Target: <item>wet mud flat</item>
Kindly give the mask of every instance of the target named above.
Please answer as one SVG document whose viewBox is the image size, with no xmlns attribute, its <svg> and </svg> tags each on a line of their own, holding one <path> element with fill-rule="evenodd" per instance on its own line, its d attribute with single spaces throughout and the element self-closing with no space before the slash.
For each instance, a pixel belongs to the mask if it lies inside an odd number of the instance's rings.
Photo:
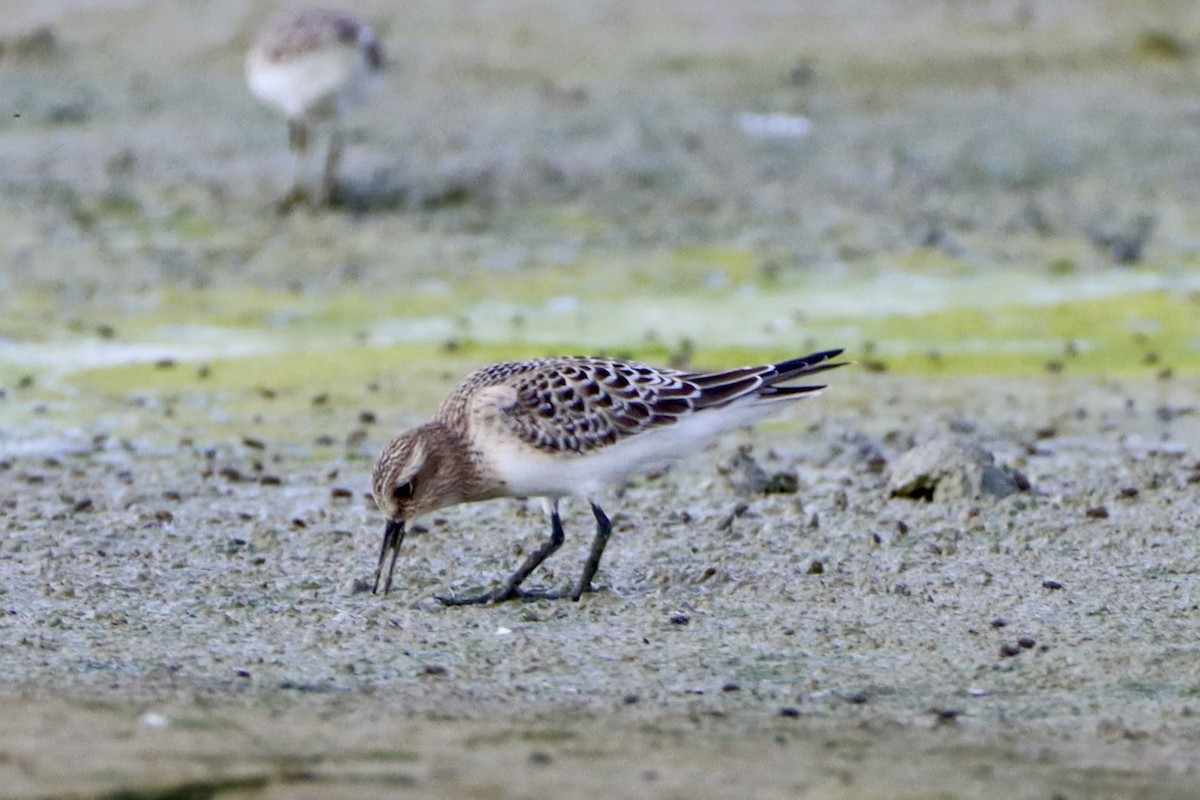
<svg viewBox="0 0 1200 800">
<path fill-rule="evenodd" d="M 999 787 L 1016 796 L 1188 796 L 1196 782 L 1195 627 L 1200 422 L 1193 380 L 1148 385 L 1056 379 L 931 381 L 852 375 L 772 429 L 732 436 L 688 464 L 628 484 L 610 502 L 615 530 L 596 593 L 583 599 L 444 609 L 431 596 L 497 581 L 546 534 L 541 513 L 515 500 L 461 507 L 430 518 L 404 550 L 395 591 L 385 599 L 367 590 L 382 522 L 363 497 L 370 462 L 340 444 L 324 459 L 301 446 L 247 440 L 166 447 L 115 439 L 59 456 L 6 457 L 3 467 L 6 672 L 6 785 L 24 787 L 15 796 L 103 794 L 118 788 L 208 786 L 215 792 L 307 793 L 471 790 L 506 796 L 548 787 L 566 791 L 609 773 L 623 794 L 657 796 L 713 775 L 712 797 L 734 788 L 840 796 L 992 796 Z M 566 545 L 534 579 L 553 585 L 574 581 L 591 534 L 586 508 L 569 507 Z M 948 442 L 966 457 L 939 459 L 918 490 L 906 477 L 917 453 Z M 989 489 L 974 476 L 983 464 L 1015 478 L 1005 490 Z M 52 741 L 81 736 L 87 758 L 62 759 Z"/>
</svg>

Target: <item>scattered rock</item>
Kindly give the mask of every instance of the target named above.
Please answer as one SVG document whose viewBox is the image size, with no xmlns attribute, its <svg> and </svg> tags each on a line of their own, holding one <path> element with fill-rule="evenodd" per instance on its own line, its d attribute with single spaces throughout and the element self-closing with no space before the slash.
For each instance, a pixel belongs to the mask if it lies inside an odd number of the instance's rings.
<svg viewBox="0 0 1200 800">
<path fill-rule="evenodd" d="M 1124 223 L 1109 227 L 1097 225 L 1093 226 L 1089 232 L 1090 238 L 1097 247 L 1108 251 L 1117 262 L 1123 264 L 1132 264 L 1141 261 L 1145 247 L 1156 227 L 1157 219 L 1150 214 L 1141 214 Z"/>
<path fill-rule="evenodd" d="M 933 708 L 931 712 L 939 724 L 948 724 L 956 722 L 961 712 L 959 710 L 950 708 Z"/>
<path fill-rule="evenodd" d="M 977 444 L 954 437 L 940 437 L 925 444 L 914 447 L 894 463 L 888 483 L 889 496 L 918 500 L 952 502 L 958 500 L 973 500 L 986 497 L 1002 498 L 1020 491 L 1020 483 L 1010 470 L 996 465 L 992 454 Z"/>
<path fill-rule="evenodd" d="M 799 479 L 795 471 L 779 471 L 771 474 L 759 464 L 752 454 L 752 446 L 744 445 L 739 447 L 732 458 L 724 464 L 718 466 L 718 470 L 726 479 L 732 489 L 739 495 L 768 494 L 795 494 L 799 489 Z"/>
<path fill-rule="evenodd" d="M 1187 58 L 1194 51 L 1186 40 L 1172 32 L 1160 29 L 1144 30 L 1137 38 L 1135 50 L 1139 56 L 1148 60 L 1175 60 Z"/>
<path fill-rule="evenodd" d="M 17 60 L 38 60 L 52 58 L 59 53 L 60 47 L 58 35 L 54 28 L 48 25 L 43 25 L 5 40 L 0 40 L 0 55 L 11 56 Z"/>
</svg>

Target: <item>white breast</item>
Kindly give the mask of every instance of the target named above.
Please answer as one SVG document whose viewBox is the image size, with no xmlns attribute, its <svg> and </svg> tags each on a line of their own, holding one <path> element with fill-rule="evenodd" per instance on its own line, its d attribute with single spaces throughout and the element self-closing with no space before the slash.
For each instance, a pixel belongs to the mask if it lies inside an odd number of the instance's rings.
<svg viewBox="0 0 1200 800">
<path fill-rule="evenodd" d="M 289 118 L 296 119 L 305 117 L 314 120 L 339 116 L 366 99 L 375 82 L 375 77 L 360 48 L 338 44 L 272 61 L 254 50 L 247 58 L 247 82 L 253 94 L 263 102 L 278 109 Z"/>
</svg>

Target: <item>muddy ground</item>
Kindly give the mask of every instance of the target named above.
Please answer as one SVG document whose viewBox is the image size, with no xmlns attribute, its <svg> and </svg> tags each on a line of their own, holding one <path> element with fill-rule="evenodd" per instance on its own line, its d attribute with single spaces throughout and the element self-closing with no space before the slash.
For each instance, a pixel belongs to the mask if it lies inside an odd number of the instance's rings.
<svg viewBox="0 0 1200 800">
<path fill-rule="evenodd" d="M 362 3 L 394 59 L 380 97 L 357 117 L 337 208 L 274 214 L 290 173 L 282 122 L 253 104 L 239 80 L 242 53 L 273 4 L 102 2 L 13 4 L 1 26 L 0 251 L 0 796 L 35 797 L 617 796 L 678 797 L 1194 797 L 1200 790 L 1200 432 L 1196 274 L 1200 258 L 1200 16 L 1190 3 L 746 3 L 742 4 Z M 595 593 L 584 600 L 445 609 L 432 598 L 498 580 L 547 532 L 539 510 L 517 499 L 444 510 L 408 540 L 390 597 L 368 591 L 383 522 L 365 497 L 372 457 L 392 433 L 426 416 L 457 377 L 484 361 L 555 351 L 627 351 L 644 359 L 710 365 L 844 345 L 858 364 L 830 375 L 830 391 L 755 431 L 737 433 L 674 468 L 615 487 L 606 504 L 616 526 Z M 909 458 L 938 442 L 989 454 L 1009 488 L 976 492 L 982 462 L 941 457 L 943 480 L 895 497 Z M 574 503 L 565 518 L 569 542 L 534 579 L 554 587 L 574 580 L 590 537 L 590 513 Z M 804 115 L 814 127 L 802 138 L 755 138 L 739 121 L 745 113 Z"/>
</svg>

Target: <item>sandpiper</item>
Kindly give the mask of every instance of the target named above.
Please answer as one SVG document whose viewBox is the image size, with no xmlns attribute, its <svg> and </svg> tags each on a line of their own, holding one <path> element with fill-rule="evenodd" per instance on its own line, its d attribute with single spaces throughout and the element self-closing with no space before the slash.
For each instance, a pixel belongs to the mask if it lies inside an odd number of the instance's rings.
<svg viewBox="0 0 1200 800">
<path fill-rule="evenodd" d="M 342 123 L 346 113 L 366 100 L 375 85 L 385 60 L 381 44 L 370 27 L 348 14 L 324 8 L 312 8 L 279 18 L 265 28 L 250 49 L 246 61 L 246 76 L 250 90 L 259 100 L 283 113 L 288 119 L 290 146 L 297 160 L 295 184 L 281 203 L 281 210 L 288 210 L 298 203 L 327 201 L 333 188 L 343 145 Z M 313 128 L 329 122 L 329 144 L 326 151 L 319 194 L 315 197 L 309 192 L 304 178 Z"/>
<path fill-rule="evenodd" d="M 373 471 L 373 498 L 387 518 L 372 591 L 377 591 L 390 553 L 383 593 L 389 592 L 407 523 L 419 516 L 447 506 L 507 496 L 540 497 L 551 524 L 551 534 L 502 585 L 478 595 L 437 598 L 448 605 L 500 602 L 518 598 L 579 599 L 591 586 L 612 528 L 597 499 L 604 487 L 633 473 L 650 470 L 706 445 L 717 434 L 752 423 L 798 399 L 819 393 L 824 385 L 782 385 L 845 364 L 831 361 L 843 352 L 839 348 L 777 363 L 715 372 L 690 373 L 599 357 L 550 358 L 490 365 L 468 376 L 445 398 L 432 421 L 395 437 L 383 450 Z M 589 501 L 596 523 L 595 536 L 579 582 L 570 591 L 522 591 L 521 583 L 564 542 L 564 533 L 558 509 L 560 498 L 577 496 Z"/>
</svg>

